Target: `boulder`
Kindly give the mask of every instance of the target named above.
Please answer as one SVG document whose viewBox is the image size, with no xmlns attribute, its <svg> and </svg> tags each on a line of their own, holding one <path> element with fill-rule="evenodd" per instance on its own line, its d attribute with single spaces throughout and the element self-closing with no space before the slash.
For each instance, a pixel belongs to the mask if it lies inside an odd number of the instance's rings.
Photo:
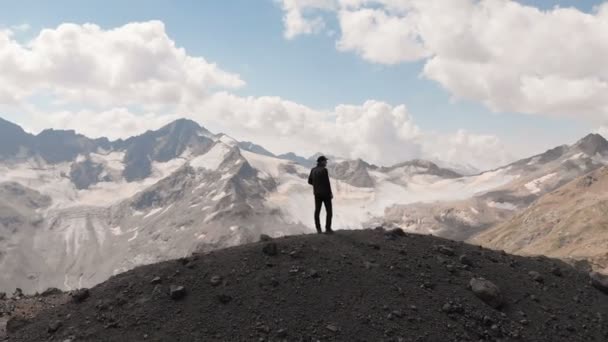
<svg viewBox="0 0 608 342">
<path fill-rule="evenodd" d="M 604 293 L 608 295 L 608 276 L 602 274 L 597 272 L 591 272 L 590 275 L 592 286 Z"/>
<path fill-rule="evenodd" d="M 497 309 L 501 307 L 504 303 L 501 292 L 498 286 L 490 281 L 483 278 L 472 278 L 469 284 L 472 291 L 477 297 L 490 306 Z"/>
<path fill-rule="evenodd" d="M 176 300 L 182 299 L 186 295 L 186 291 L 184 287 L 183 286 L 175 285 L 170 285 L 169 292 L 171 299 Z"/>
</svg>

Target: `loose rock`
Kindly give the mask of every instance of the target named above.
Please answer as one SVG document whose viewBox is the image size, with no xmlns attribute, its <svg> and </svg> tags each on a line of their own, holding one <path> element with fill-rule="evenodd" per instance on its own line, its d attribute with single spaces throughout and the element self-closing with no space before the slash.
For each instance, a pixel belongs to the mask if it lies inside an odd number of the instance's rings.
<svg viewBox="0 0 608 342">
<path fill-rule="evenodd" d="M 59 329 L 62 325 L 62 322 L 57 320 L 58 321 L 54 321 L 49 324 L 48 331 L 50 333 L 54 333 L 59 330 Z"/>
<path fill-rule="evenodd" d="M 261 234 L 259 238 L 259 241 L 264 242 L 272 241 L 272 239 L 269 235 L 265 234 Z"/>
<path fill-rule="evenodd" d="M 89 289 L 83 288 L 85 289 L 80 289 L 73 291 L 72 290 L 71 296 L 74 302 L 79 303 L 83 302 L 84 301 L 88 298 L 90 294 Z"/>
<path fill-rule="evenodd" d="M 178 300 L 183 298 L 186 294 L 186 290 L 183 286 L 175 285 L 170 285 L 169 292 L 170 297 L 174 300 Z"/>
<path fill-rule="evenodd" d="M 531 271 L 530 270 L 529 275 L 531 278 L 533 280 L 537 282 L 541 283 L 545 280 L 544 279 L 540 273 L 536 271 Z"/>
<path fill-rule="evenodd" d="M 595 272 L 591 272 L 590 275 L 592 285 L 597 289 L 606 294 L 608 294 L 608 276 Z"/>
<path fill-rule="evenodd" d="M 215 275 L 211 277 L 210 282 L 212 286 L 217 286 L 221 284 L 223 279 L 222 278 L 222 277 L 218 275 Z"/>
<path fill-rule="evenodd" d="M 472 260 L 468 255 L 464 254 L 462 255 L 460 255 L 459 260 L 461 264 L 466 265 L 472 267 L 474 266 L 474 264 Z"/>
<path fill-rule="evenodd" d="M 472 278 L 469 284 L 471 289 L 476 296 L 487 304 L 494 308 L 500 308 L 504 304 L 502 296 L 499 287 L 490 281 L 482 278 Z"/>
<path fill-rule="evenodd" d="M 262 250 L 264 254 L 268 255 L 269 256 L 276 256 L 278 253 L 278 248 L 276 243 L 272 242 L 269 242 L 265 244 Z"/>
<path fill-rule="evenodd" d="M 52 288 L 48 288 L 40 294 L 43 297 L 45 297 L 53 295 L 57 295 L 62 293 L 62 291 L 57 288 L 51 287 Z"/>
<path fill-rule="evenodd" d="M 447 256 L 454 256 L 455 254 L 455 252 L 453 248 L 445 246 L 446 245 L 440 245 L 436 247 L 436 250 L 442 254 L 446 255 Z"/>
</svg>

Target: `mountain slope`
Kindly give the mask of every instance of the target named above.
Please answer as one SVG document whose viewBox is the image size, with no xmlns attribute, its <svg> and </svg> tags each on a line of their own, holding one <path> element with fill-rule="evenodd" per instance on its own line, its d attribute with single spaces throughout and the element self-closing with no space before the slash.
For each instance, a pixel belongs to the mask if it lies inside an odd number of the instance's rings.
<svg viewBox="0 0 608 342">
<path fill-rule="evenodd" d="M 454 239 L 465 240 L 472 236 L 512 217 L 542 196 L 577 178 L 603 166 L 608 162 L 608 141 L 596 134 L 590 134 L 571 146 L 564 145 L 549 150 L 543 153 L 476 176 L 466 177 L 461 179 L 483 179 L 496 181 L 496 186 L 476 193 L 469 197 L 456 200 L 416 203 L 392 206 L 386 210 L 384 223 L 388 225 L 398 225 L 408 230 L 422 233 L 429 232 Z"/>
<path fill-rule="evenodd" d="M 0 230 L 0 261 L 7 272 L 0 279 L 0 291 L 10 291 L 17 286 L 30 293 L 52 287 L 68 289 L 94 285 L 113 275 L 141 265 L 183 256 L 197 250 L 209 250 L 250 242 L 262 233 L 277 236 L 314 231 L 312 216 L 314 203 L 307 179 L 310 169 L 296 162 L 273 156 L 254 143 L 242 143 L 224 134 L 213 134 L 193 121 L 181 119 L 156 130 L 124 140 L 90 139 L 70 131 L 46 131 L 38 135 L 30 135 L 11 123 L 0 122 L 0 129 L 11 133 L 17 139 L 2 149 L 13 154 L 0 154 L 0 183 L 17 184 L 26 196 L 13 198 L 9 192 L 0 192 L 0 204 L 7 206 L 0 211 L 0 221 L 13 226 Z M 385 224 L 400 226 L 409 231 L 434 234 L 457 239 L 464 239 L 505 219 L 563 182 L 601 166 L 608 154 L 603 137 L 591 135 L 572 147 L 562 147 L 496 170 L 472 176 L 463 176 L 428 161 L 415 160 L 388 167 L 378 167 L 361 160 L 331 159 L 329 166 L 335 198 L 334 224 L 335 228 L 352 229 Z M 27 207 L 27 200 L 46 197 L 37 207 Z M 41 140 L 48 142 L 48 150 L 39 146 Z"/>
<path fill-rule="evenodd" d="M 247 341 L 252 340 L 283 341 L 319 340 L 328 341 L 491 341 L 584 342 L 605 341 L 608 330 L 602 319 L 608 312 L 608 296 L 590 286 L 587 275 L 578 272 L 557 260 L 517 257 L 429 236 L 388 233 L 379 230 L 339 231 L 334 236 L 316 235 L 294 236 L 231 248 L 139 268 L 117 276 L 90 290 L 90 297 L 79 303 L 73 302 L 43 312 L 20 328 L 11 329 L 10 341 L 76 340 L 93 341 Z M 494 302 L 485 296 L 488 303 L 503 303 L 498 310 L 487 304 L 468 288 L 471 280 L 481 276 L 499 286 L 501 301 Z M 169 297 L 170 285 L 185 287 L 183 297 Z M 459 262 L 459 255 L 466 255 L 467 266 Z"/>
<path fill-rule="evenodd" d="M 605 215 L 608 209 L 608 167 L 603 167 L 573 181 L 542 197 L 526 210 L 516 215 L 512 219 L 474 237 L 471 241 L 492 248 L 500 249 L 519 254 L 541 254 L 560 258 L 589 259 L 595 262 L 596 267 L 608 272 L 608 219 Z"/>
</svg>

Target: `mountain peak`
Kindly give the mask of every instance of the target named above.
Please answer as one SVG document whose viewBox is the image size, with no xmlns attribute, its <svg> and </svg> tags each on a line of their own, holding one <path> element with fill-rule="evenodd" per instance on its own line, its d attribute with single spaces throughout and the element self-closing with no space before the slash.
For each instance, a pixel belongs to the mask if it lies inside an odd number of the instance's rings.
<svg viewBox="0 0 608 342">
<path fill-rule="evenodd" d="M 158 131 L 168 131 L 172 132 L 179 131 L 184 132 L 182 131 L 196 132 L 201 130 L 208 131 L 201 126 L 195 121 L 188 119 L 184 118 L 180 118 L 160 128 Z"/>
<path fill-rule="evenodd" d="M 573 147 L 583 152 L 588 155 L 592 156 L 598 153 L 603 154 L 608 153 L 608 141 L 604 137 L 599 134 L 595 133 L 591 133 L 586 136 L 577 142 Z"/>
</svg>

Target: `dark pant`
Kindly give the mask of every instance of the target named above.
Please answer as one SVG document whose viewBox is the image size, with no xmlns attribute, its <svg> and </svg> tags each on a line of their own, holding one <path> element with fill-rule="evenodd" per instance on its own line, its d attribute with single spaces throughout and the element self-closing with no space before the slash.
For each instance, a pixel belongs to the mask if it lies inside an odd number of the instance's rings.
<svg viewBox="0 0 608 342">
<path fill-rule="evenodd" d="M 330 195 L 326 196 L 321 196 L 315 195 L 315 214 L 314 212 L 315 225 L 318 232 L 321 232 L 320 215 L 321 207 L 323 203 L 325 205 L 326 213 L 326 231 L 329 231 L 333 228 L 331 228 L 333 212 L 332 205 L 332 199 Z"/>
</svg>

